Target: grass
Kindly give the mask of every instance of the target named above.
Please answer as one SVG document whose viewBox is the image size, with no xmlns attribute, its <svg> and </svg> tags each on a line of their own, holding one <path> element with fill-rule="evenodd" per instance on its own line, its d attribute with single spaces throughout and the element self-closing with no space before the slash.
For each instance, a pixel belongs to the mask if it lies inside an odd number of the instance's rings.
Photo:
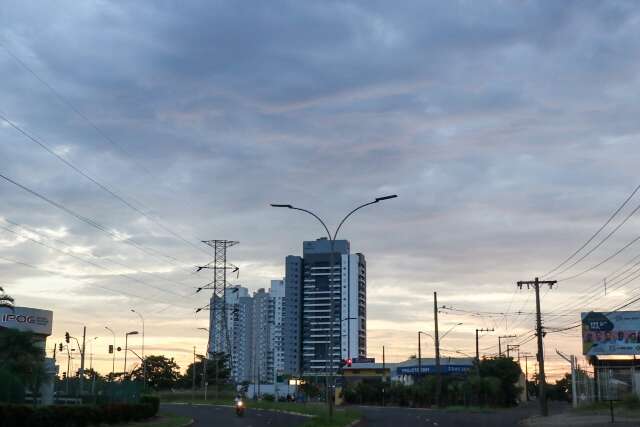
<svg viewBox="0 0 640 427">
<path fill-rule="evenodd" d="M 329 418 L 326 406 L 322 403 L 305 403 L 260 401 L 246 400 L 247 410 L 254 409 L 285 411 L 298 413 L 312 416 L 302 425 L 305 427 L 345 427 L 362 416 L 357 410 L 340 408 L 336 408 L 333 418 Z M 162 403 L 191 403 L 192 401 L 189 395 L 173 393 L 175 394 L 161 396 Z M 197 396 L 193 403 L 200 404 L 223 405 L 233 405 L 233 397 L 222 399 L 210 399 L 204 400 L 203 396 Z"/>
<path fill-rule="evenodd" d="M 592 404 L 580 407 L 574 410 L 574 412 L 579 414 L 602 415 L 609 415 L 610 411 L 610 406 L 609 402 L 594 402 Z M 623 402 L 613 402 L 614 411 L 614 415 L 617 416 L 632 418 L 640 418 L 640 407 L 631 408 Z"/>
<path fill-rule="evenodd" d="M 173 414 L 167 413 L 160 413 L 158 417 L 155 419 L 145 421 L 128 423 L 118 425 L 121 427 L 179 427 L 183 426 L 190 421 L 190 417 L 178 416 Z"/>
</svg>

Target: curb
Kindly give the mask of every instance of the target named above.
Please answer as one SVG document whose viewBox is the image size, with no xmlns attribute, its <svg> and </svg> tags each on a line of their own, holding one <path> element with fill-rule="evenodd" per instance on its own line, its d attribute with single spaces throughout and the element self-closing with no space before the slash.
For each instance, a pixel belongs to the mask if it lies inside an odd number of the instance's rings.
<svg viewBox="0 0 640 427">
<path fill-rule="evenodd" d="M 194 419 L 191 419 L 184 424 L 179 427 L 188 427 L 192 426 L 195 422 Z"/>
<path fill-rule="evenodd" d="M 358 418 L 360 419 L 355 420 L 346 426 L 344 427 L 354 427 L 359 424 L 362 420 L 362 418 Z"/>
<path fill-rule="evenodd" d="M 267 411 L 281 413 L 308 418 L 313 418 L 316 416 L 314 415 L 296 412 L 277 409 L 255 408 L 250 408 L 251 410 L 258 411 Z M 206 403 L 166 403 L 173 405 L 181 405 L 204 406 L 212 406 L 230 408 L 235 408 L 235 406 L 231 405 L 210 404 Z M 194 420 L 191 420 L 191 424 L 187 424 L 189 425 L 193 424 Z M 187 427 L 186 425 L 181 427 Z"/>
</svg>

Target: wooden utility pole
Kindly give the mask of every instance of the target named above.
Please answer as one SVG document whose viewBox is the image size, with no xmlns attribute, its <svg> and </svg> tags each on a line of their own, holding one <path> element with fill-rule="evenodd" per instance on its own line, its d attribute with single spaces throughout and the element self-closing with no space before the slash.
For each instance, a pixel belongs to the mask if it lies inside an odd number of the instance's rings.
<svg viewBox="0 0 640 427">
<path fill-rule="evenodd" d="M 193 349 L 193 353 L 192 380 L 192 387 L 191 402 L 193 405 L 195 398 L 196 378 L 196 348 L 194 345 Z"/>
<path fill-rule="evenodd" d="M 442 378 L 441 374 L 440 357 L 439 331 L 438 326 L 438 315 L 437 296 L 437 292 L 434 291 L 434 318 L 435 336 L 434 341 L 435 341 L 436 375 L 436 385 L 435 402 L 436 406 L 440 406 L 440 399 Z"/>
<path fill-rule="evenodd" d="M 81 364 L 79 378 L 79 391 L 81 397 L 83 394 L 84 373 L 85 359 L 85 352 L 86 330 L 86 326 L 84 326 L 83 329 L 82 347 L 79 349 L 81 352 Z"/>
<path fill-rule="evenodd" d="M 515 338 L 518 336 L 514 335 L 506 335 L 498 337 L 499 343 L 498 347 L 499 347 L 498 357 L 502 357 L 502 350 L 501 343 L 501 339 L 506 338 Z"/>
<path fill-rule="evenodd" d="M 526 400 L 529 401 L 528 378 L 528 358 L 532 357 L 533 356 L 527 353 L 523 353 L 521 354 L 525 359 L 525 384 Z"/>
<path fill-rule="evenodd" d="M 541 315 L 540 292 L 540 285 L 548 285 L 552 289 L 553 285 L 557 283 L 557 281 L 540 281 L 537 277 L 532 281 L 518 281 L 517 284 L 521 290 L 523 285 L 526 285 L 528 289 L 533 286 L 536 298 L 536 329 L 538 353 L 537 356 L 539 367 L 539 396 L 541 415 L 546 417 L 548 414 L 548 407 L 546 398 L 544 360 L 543 335 L 543 329 Z"/>
<path fill-rule="evenodd" d="M 385 386 L 387 381 L 386 370 L 385 348 L 383 344 L 382 348 L 383 372 L 383 377 L 382 398 L 382 405 L 384 408 L 385 404 Z"/>
<path fill-rule="evenodd" d="M 476 360 L 477 370 L 478 376 L 480 372 L 480 368 L 479 364 L 480 362 L 479 345 L 479 332 L 493 332 L 495 328 L 490 328 L 492 329 L 475 329 Z"/>
</svg>

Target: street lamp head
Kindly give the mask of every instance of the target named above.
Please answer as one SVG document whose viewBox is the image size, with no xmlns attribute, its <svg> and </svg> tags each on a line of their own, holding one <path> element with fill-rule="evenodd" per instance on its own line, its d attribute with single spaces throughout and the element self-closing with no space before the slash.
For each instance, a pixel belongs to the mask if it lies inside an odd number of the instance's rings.
<svg viewBox="0 0 640 427">
<path fill-rule="evenodd" d="M 138 331 L 130 331 L 132 332 L 127 332 L 126 335 L 135 335 L 139 333 Z"/>
<path fill-rule="evenodd" d="M 377 197 L 375 200 L 376 203 L 381 201 L 390 199 L 397 198 L 398 196 L 394 194 L 394 195 L 383 196 L 381 197 Z"/>
<path fill-rule="evenodd" d="M 131 309 L 130 311 L 135 313 L 136 312 L 135 309 Z"/>
<path fill-rule="evenodd" d="M 282 208 L 286 208 L 293 209 L 293 206 L 289 204 L 269 204 L 273 207 Z"/>
</svg>

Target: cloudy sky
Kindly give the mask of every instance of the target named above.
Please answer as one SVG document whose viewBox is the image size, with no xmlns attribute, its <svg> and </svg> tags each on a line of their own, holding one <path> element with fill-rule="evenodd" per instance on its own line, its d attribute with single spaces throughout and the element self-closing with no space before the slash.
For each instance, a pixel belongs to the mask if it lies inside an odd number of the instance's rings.
<svg viewBox="0 0 640 427">
<path fill-rule="evenodd" d="M 55 2 L 7 1 L 0 4 L 0 261 L 0 283 L 21 305 L 51 309 L 55 313 L 53 342 L 60 342 L 65 330 L 78 335 L 86 324 L 99 370 L 109 371 L 106 324 L 117 331 L 119 346 L 125 331 L 141 328 L 133 307 L 146 317 L 146 353 L 172 355 L 185 368 L 194 345 L 204 352 L 207 314 L 194 315 L 194 309 L 207 303 L 206 294 L 193 295 L 195 288 L 209 280 L 206 273 L 193 274 L 194 266 L 209 261 L 204 239 L 240 240 L 229 258 L 242 269 L 238 283 L 255 290 L 284 275 L 284 256 L 301 253 L 302 243 L 323 233 L 310 217 L 268 207 L 270 202 L 288 202 L 312 209 L 334 224 L 353 207 L 378 195 L 397 193 L 399 198 L 360 212 L 344 229 L 344 235 L 368 260 L 369 353 L 379 358 L 385 344 L 389 360 L 402 360 L 416 352 L 415 331 L 433 329 L 432 292 L 437 290 L 441 304 L 471 313 L 445 309 L 441 315 L 442 329 L 463 321 L 442 343 L 450 351 L 474 352 L 474 328 L 496 328 L 481 344 L 487 354 L 496 353 L 497 335 L 517 334 L 524 343 L 533 327 L 533 292 L 516 290 L 515 282 L 546 273 L 583 244 L 636 187 L 639 160 L 640 6 L 634 1 L 590 1 L 304 2 Z M 638 294 L 637 283 L 622 281 L 605 295 L 598 282 L 634 258 L 640 250 L 632 245 L 608 262 L 542 295 L 549 328 L 575 325 L 580 309 L 611 309 Z M 598 264 L 637 236 L 638 222 L 633 215 L 613 236 L 565 273 L 549 276 L 563 279 Z M 576 329 L 548 336 L 546 344 L 555 372 L 565 369 L 552 355 L 554 348 L 581 354 Z M 607 235 L 640 201 L 637 195 L 592 243 Z M 521 349 L 534 352 L 533 340 Z"/>
</svg>

